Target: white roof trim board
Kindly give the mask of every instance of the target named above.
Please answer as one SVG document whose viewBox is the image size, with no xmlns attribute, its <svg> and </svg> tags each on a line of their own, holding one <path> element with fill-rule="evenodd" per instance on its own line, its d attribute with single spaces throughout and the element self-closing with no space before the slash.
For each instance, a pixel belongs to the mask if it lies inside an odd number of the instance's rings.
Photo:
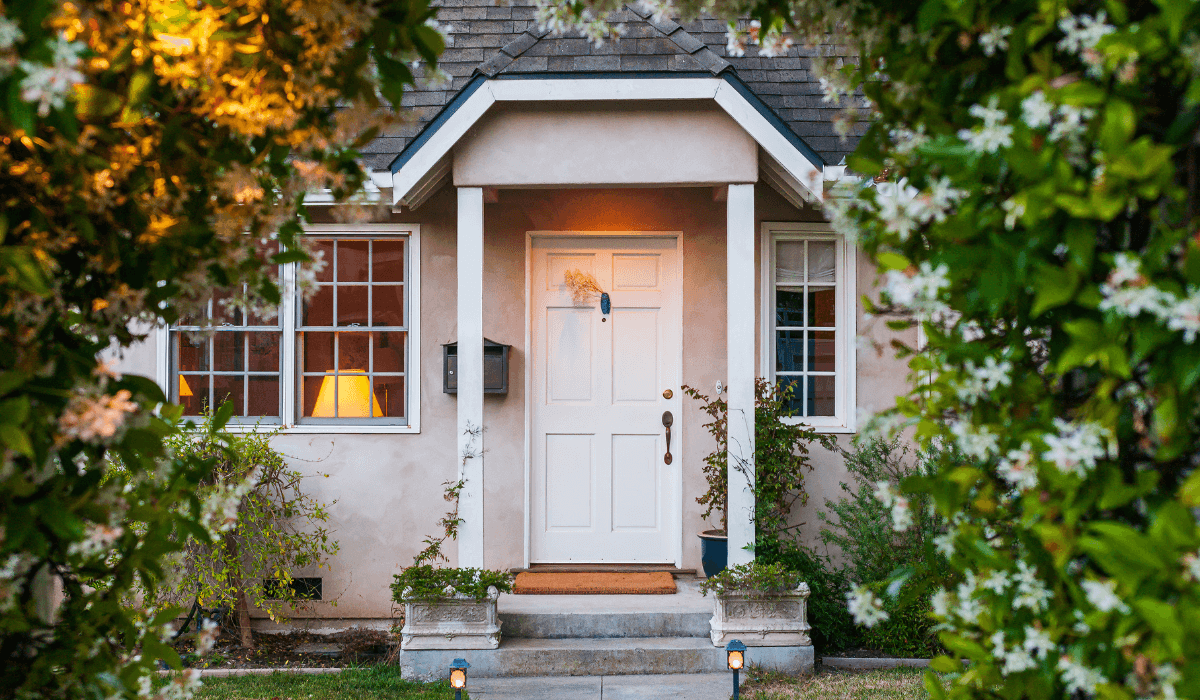
<svg viewBox="0 0 1200 700">
<path fill-rule="evenodd" d="M 721 78 L 640 78 L 487 80 L 464 101 L 392 176 L 393 206 L 415 208 L 427 199 L 450 175 L 450 151 L 466 133 L 497 102 L 683 100 L 712 99 L 758 143 L 764 154 L 763 178 L 792 202 L 821 197 L 824 164 L 813 161 L 793 145 L 737 90 Z"/>
</svg>

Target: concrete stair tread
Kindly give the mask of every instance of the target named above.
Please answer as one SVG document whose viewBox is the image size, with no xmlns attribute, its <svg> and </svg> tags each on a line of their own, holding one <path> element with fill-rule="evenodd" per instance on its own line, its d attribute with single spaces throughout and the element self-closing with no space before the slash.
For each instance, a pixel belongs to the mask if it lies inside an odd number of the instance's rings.
<svg viewBox="0 0 1200 700">
<path fill-rule="evenodd" d="M 514 638 L 502 637 L 500 650 L 528 650 L 539 651 L 584 649 L 593 651 L 610 650 L 650 650 L 654 649 L 675 650 L 685 650 L 690 649 L 711 650 L 716 648 L 708 638 L 688 637 L 635 637 L 613 638 Z"/>
<path fill-rule="evenodd" d="M 497 604 L 500 615 L 533 613 L 563 615 L 588 615 L 618 613 L 675 613 L 690 612 L 711 614 L 713 610 L 713 600 L 701 594 L 699 589 L 700 581 L 696 579 L 677 579 L 676 583 L 678 593 L 671 595 L 525 595 L 501 594 Z"/>
</svg>

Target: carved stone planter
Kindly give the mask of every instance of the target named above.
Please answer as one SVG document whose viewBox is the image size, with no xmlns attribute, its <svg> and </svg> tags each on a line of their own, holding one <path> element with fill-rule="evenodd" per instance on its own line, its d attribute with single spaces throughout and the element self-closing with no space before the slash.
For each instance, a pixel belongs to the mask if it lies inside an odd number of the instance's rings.
<svg viewBox="0 0 1200 700">
<path fill-rule="evenodd" d="M 489 586 L 487 598 L 479 599 L 461 595 L 433 600 L 404 600 L 405 623 L 401 631 L 401 650 L 442 649 L 495 649 L 499 646 L 501 624 L 498 620 L 497 611 L 498 589 Z"/>
<path fill-rule="evenodd" d="M 774 646 L 798 647 L 811 645 L 809 634 L 810 626 L 807 620 L 807 600 L 810 592 L 807 583 L 800 583 L 795 590 L 787 593 L 767 593 L 757 592 L 731 593 L 714 596 L 714 615 L 711 620 L 711 640 L 715 646 L 724 647 L 730 640 L 737 639 L 751 647 Z"/>
</svg>

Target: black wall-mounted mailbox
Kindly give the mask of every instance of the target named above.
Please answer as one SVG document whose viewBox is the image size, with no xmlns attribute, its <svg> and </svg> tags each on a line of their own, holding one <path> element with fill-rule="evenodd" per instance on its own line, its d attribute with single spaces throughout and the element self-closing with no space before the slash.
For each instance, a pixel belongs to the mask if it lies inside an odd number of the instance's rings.
<svg viewBox="0 0 1200 700">
<path fill-rule="evenodd" d="M 494 394 L 508 394 L 509 355 L 511 346 L 497 343 L 484 338 L 484 392 Z M 443 393 L 456 394 L 458 386 L 458 370 L 457 343 L 443 344 Z"/>
</svg>

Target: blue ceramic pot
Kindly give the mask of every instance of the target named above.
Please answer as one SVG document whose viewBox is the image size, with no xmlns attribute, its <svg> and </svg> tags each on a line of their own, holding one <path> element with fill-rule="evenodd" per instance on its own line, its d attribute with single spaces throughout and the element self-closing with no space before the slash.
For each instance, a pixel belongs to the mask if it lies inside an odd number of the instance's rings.
<svg viewBox="0 0 1200 700">
<path fill-rule="evenodd" d="M 727 544 L 727 536 L 720 530 L 709 530 L 698 533 L 701 540 L 701 559 L 704 572 L 706 577 L 712 577 L 724 570 L 727 566 L 728 557 Z"/>
</svg>

